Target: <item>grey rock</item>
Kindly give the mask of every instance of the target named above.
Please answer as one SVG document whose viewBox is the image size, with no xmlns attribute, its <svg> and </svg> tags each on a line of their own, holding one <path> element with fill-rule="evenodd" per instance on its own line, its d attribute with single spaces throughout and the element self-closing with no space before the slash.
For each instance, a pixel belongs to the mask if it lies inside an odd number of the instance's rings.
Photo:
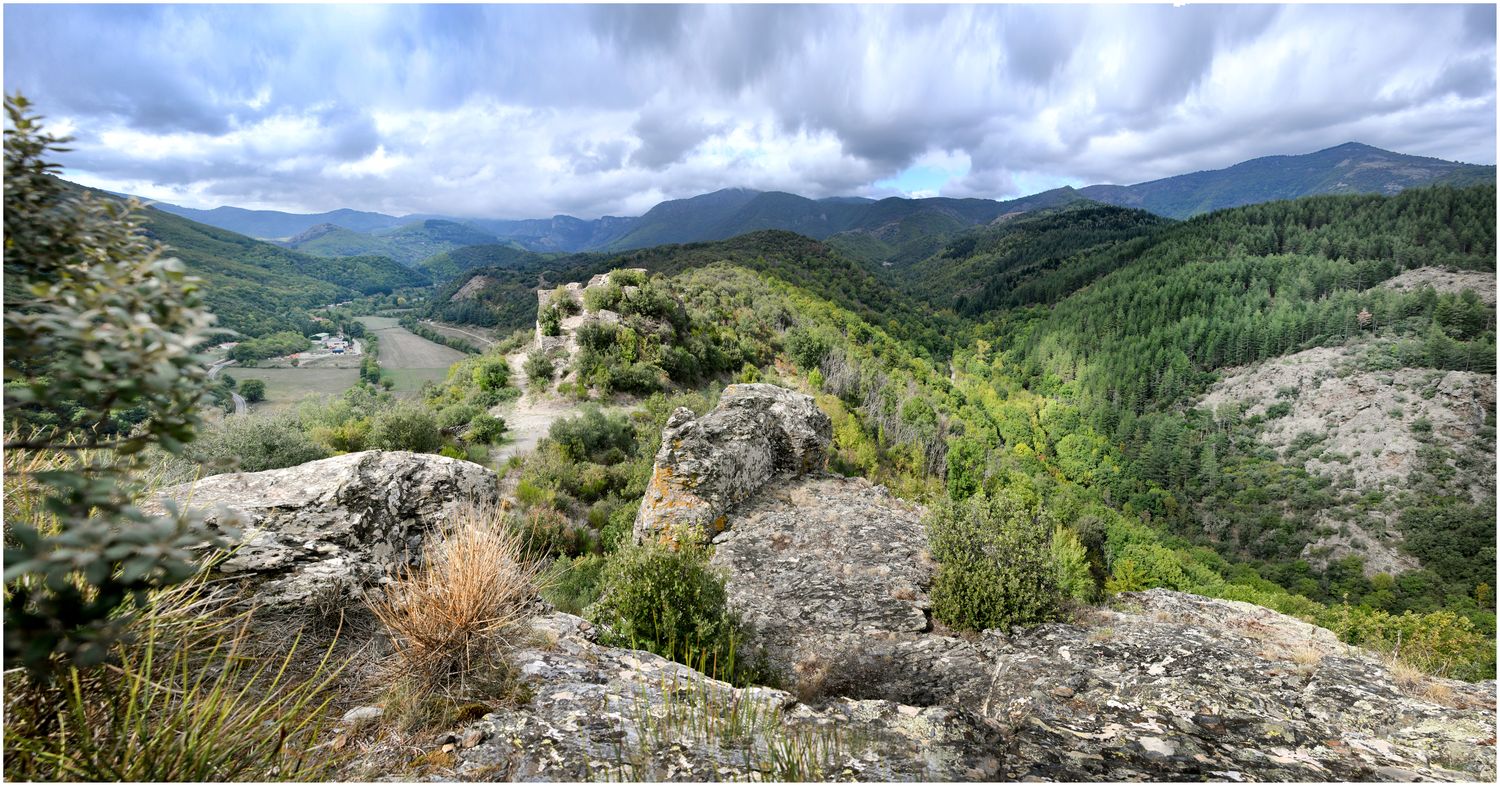
<svg viewBox="0 0 1500 786">
<path fill-rule="evenodd" d="M 524 707 L 493 712 L 470 726 L 463 737 L 476 745 L 458 750 L 453 776 L 466 780 L 563 781 L 641 780 L 656 781 L 794 780 L 989 780 L 1000 772 L 1001 737 L 997 727 L 960 708 L 945 707 L 918 708 L 887 701 L 835 700 L 817 708 L 799 703 L 789 693 L 764 687 L 736 688 L 653 654 L 595 645 L 581 632 L 578 618 L 558 613 L 536 620 L 537 642 L 516 655 L 514 663 L 535 697 Z"/>
<path fill-rule="evenodd" d="M 351 709 L 343 714 L 340 719 L 343 724 L 356 724 L 362 722 L 375 720 L 381 718 L 384 714 L 383 708 L 375 706 L 360 706 Z"/>
<path fill-rule="evenodd" d="M 958 710 L 1004 729 L 1003 747 L 969 749 L 969 758 L 990 754 L 1002 765 L 998 780 L 1380 780 L 1402 777 L 1438 780 L 1492 780 L 1495 771 L 1493 683 L 1477 685 L 1437 678 L 1410 688 L 1396 683 L 1381 658 L 1341 643 L 1332 632 L 1262 607 L 1162 590 L 1119 595 L 1114 608 L 1081 608 L 1075 621 L 971 636 L 944 635 L 925 622 L 933 568 L 927 559 L 920 510 L 861 480 L 818 475 L 776 481 L 733 510 L 711 560 L 727 573 L 730 604 L 757 628 L 752 637 L 782 671 L 783 683 L 806 702 L 885 701 Z"/>
<path fill-rule="evenodd" d="M 825 466 L 831 434 L 830 419 L 816 407 L 811 397 L 769 384 L 739 384 L 726 387 L 717 408 L 696 420 L 690 410 L 679 408 L 668 420 L 653 469 L 653 473 L 633 528 L 637 542 L 655 539 L 707 541 L 724 530 L 727 512 L 778 476 L 818 471 Z"/>
<path fill-rule="evenodd" d="M 443 524 L 458 509 L 470 503 L 489 507 L 499 503 L 496 474 L 476 464 L 435 455 L 395 451 L 365 451 L 264 472 L 223 474 L 166 489 L 143 507 L 157 511 L 167 499 L 191 509 L 204 509 L 209 527 L 234 531 L 234 551 L 218 568 L 223 574 L 243 576 L 255 586 L 252 600 L 268 607 L 296 608 L 328 593 L 356 596 L 364 585 L 380 581 L 399 565 L 415 563 L 424 533 Z"/>
</svg>

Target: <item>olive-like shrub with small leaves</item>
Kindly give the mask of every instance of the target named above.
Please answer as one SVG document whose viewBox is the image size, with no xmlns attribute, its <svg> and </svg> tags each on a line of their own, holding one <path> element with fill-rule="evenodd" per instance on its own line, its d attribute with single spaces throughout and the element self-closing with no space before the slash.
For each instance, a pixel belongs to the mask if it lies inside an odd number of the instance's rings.
<svg viewBox="0 0 1500 786">
<path fill-rule="evenodd" d="M 204 360 L 194 350 L 208 335 L 215 318 L 203 308 L 198 282 L 141 231 L 134 205 L 87 193 L 56 178 L 57 165 L 45 159 L 69 140 L 46 134 L 25 97 L 6 96 L 4 215 L 4 392 L 7 466 L 40 466 L 26 481 L 38 504 L 24 506 L 31 516 L 13 515 L 8 497 L 5 521 L 5 669 L 21 666 L 41 676 L 68 662 L 84 666 L 104 660 L 127 624 L 129 607 L 143 602 L 150 591 L 186 580 L 198 568 L 194 549 L 211 539 L 185 515 L 149 517 L 135 507 L 143 450 L 154 445 L 174 455 L 195 437 L 200 403 L 210 386 Z"/>
</svg>

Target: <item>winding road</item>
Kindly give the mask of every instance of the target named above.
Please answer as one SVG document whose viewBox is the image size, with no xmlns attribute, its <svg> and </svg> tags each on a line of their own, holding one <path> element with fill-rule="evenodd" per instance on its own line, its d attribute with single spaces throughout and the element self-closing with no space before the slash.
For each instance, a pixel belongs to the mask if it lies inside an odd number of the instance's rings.
<svg viewBox="0 0 1500 786">
<path fill-rule="evenodd" d="M 248 414 L 248 405 L 246 400 L 237 392 L 231 391 L 231 396 L 235 407 L 233 415 L 238 416 L 242 416 Z M 213 379 L 224 368 L 237 362 L 231 359 L 216 362 L 209 367 L 207 375 L 209 379 Z"/>
</svg>

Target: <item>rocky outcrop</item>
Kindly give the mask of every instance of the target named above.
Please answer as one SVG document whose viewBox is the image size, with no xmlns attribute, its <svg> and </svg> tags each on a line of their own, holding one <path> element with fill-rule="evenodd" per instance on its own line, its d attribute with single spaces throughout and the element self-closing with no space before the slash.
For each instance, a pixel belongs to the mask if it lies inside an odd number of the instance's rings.
<svg viewBox="0 0 1500 786">
<path fill-rule="evenodd" d="M 534 696 L 525 707 L 493 712 L 460 732 L 450 772 L 459 779 L 493 781 L 699 781 L 780 780 L 943 781 L 996 779 L 1002 743 L 997 726 L 951 706 L 920 708 L 884 701 L 835 700 L 815 707 L 801 704 L 787 692 L 761 687 L 739 689 L 652 654 L 594 644 L 588 624 L 567 614 L 553 614 L 536 621 L 537 641 L 514 656 L 521 680 Z"/>
<path fill-rule="evenodd" d="M 1479 505 L 1493 505 L 1495 470 L 1493 432 L 1484 427 L 1497 406 L 1494 374 L 1410 368 L 1370 370 L 1372 357 L 1389 356 L 1389 347 L 1373 341 L 1345 346 L 1305 350 L 1248 367 L 1229 369 L 1198 405 L 1211 411 L 1240 406 L 1245 417 L 1266 417 L 1258 439 L 1276 451 L 1281 461 L 1332 479 L 1334 488 L 1349 488 L 1362 495 L 1378 491 L 1387 501 L 1374 507 L 1365 502 L 1317 511 L 1310 524 L 1329 532 L 1310 544 L 1301 556 L 1316 564 L 1355 553 L 1363 558 L 1367 574 L 1404 572 L 1419 567 L 1417 560 L 1400 550 L 1398 491 L 1438 492 L 1434 461 L 1446 465 L 1443 493 L 1468 497 Z M 1213 513 L 1204 512 L 1211 525 Z"/>
<path fill-rule="evenodd" d="M 206 510 L 210 527 L 235 530 L 232 553 L 217 569 L 224 574 L 243 577 L 254 586 L 253 600 L 265 606 L 292 608 L 330 592 L 357 594 L 362 586 L 380 580 L 418 554 L 424 532 L 442 525 L 456 509 L 469 504 L 491 506 L 498 503 L 496 475 L 480 465 L 439 456 L 398 451 L 365 451 L 270 471 L 218 475 L 164 490 L 147 507 L 157 509 L 168 499 L 182 507 Z"/>
<path fill-rule="evenodd" d="M 530 700 L 521 706 L 497 710 L 447 736 L 438 779 L 544 781 L 650 780 L 655 781 L 785 780 L 1066 781 L 1210 780 L 1223 781 L 1431 780 L 1494 781 L 1494 682 L 1477 685 L 1435 679 L 1404 687 L 1375 658 L 1337 642 L 1328 632 L 1252 605 L 1156 590 L 1119 596 L 1115 608 L 1092 610 L 1076 623 L 1044 625 L 1008 634 L 990 631 L 965 644 L 986 658 L 971 696 L 921 706 L 878 698 L 831 697 L 801 702 L 792 693 L 760 687 L 738 689 L 650 653 L 598 645 L 587 622 L 562 613 L 536 619 L 534 639 L 512 658 Z"/>
<path fill-rule="evenodd" d="M 778 476 L 789 476 L 823 469 L 831 436 L 830 420 L 808 396 L 769 384 L 739 384 L 726 387 L 715 410 L 698 419 L 686 408 L 678 408 L 668 420 L 654 465 L 653 473 L 633 528 L 637 542 L 650 539 L 705 540 L 724 530 L 727 512 Z"/>
<path fill-rule="evenodd" d="M 1450 270 L 1439 267 L 1422 267 L 1406 271 L 1381 283 L 1381 287 L 1411 292 L 1429 286 L 1439 293 L 1460 293 L 1467 290 L 1474 292 L 1483 303 L 1492 306 L 1496 304 L 1497 277 L 1494 271 L 1470 271 Z"/>
<path fill-rule="evenodd" d="M 712 563 L 726 571 L 731 606 L 754 628 L 752 644 L 763 648 L 789 688 L 804 696 L 876 697 L 915 704 L 931 704 L 952 696 L 956 683 L 988 680 L 987 658 L 961 639 L 926 635 L 932 628 L 928 592 L 935 566 L 928 555 L 922 508 L 900 500 L 864 479 L 819 475 L 794 478 L 767 488 L 728 514 L 725 531 L 714 539 Z"/>
</svg>

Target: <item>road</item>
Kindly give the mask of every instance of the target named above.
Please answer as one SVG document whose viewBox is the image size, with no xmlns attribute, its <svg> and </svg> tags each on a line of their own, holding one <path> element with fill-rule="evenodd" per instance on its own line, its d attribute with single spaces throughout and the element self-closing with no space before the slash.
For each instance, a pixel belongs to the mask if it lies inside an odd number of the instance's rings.
<svg viewBox="0 0 1500 786">
<path fill-rule="evenodd" d="M 483 342 L 487 346 L 495 344 L 495 340 L 449 325 L 440 325 L 430 320 L 422 320 L 420 323 L 439 331 L 446 330 L 459 333 L 476 339 Z"/>
<path fill-rule="evenodd" d="M 248 406 L 247 402 L 239 393 L 231 391 L 231 396 L 235 406 L 234 415 L 239 416 L 247 415 L 248 410 Z M 224 368 L 237 362 L 232 360 L 227 360 L 219 361 L 211 365 L 208 370 L 208 378 L 213 379 Z"/>
</svg>

